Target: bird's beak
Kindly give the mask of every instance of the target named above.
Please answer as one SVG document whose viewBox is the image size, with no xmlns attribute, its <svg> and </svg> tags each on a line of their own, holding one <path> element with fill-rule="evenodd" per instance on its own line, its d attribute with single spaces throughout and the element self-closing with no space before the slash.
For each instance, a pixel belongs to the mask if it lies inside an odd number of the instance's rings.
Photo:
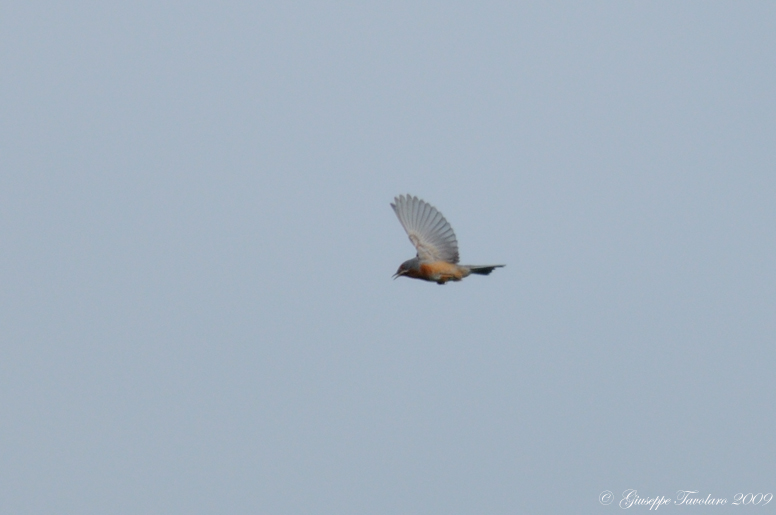
<svg viewBox="0 0 776 515">
<path fill-rule="evenodd" d="M 406 271 L 399 271 L 393 275 L 393 278 L 394 280 L 398 277 L 407 273 Z"/>
</svg>

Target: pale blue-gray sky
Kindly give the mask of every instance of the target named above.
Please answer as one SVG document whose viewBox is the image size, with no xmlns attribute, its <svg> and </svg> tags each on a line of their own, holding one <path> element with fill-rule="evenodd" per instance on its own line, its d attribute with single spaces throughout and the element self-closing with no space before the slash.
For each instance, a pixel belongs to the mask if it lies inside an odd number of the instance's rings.
<svg viewBox="0 0 776 515">
<path fill-rule="evenodd" d="M 776 336 L 776 6 L 768 2 L 383 2 L 27 2 L 6 2 L 0 16 L 0 508 L 3 513 L 107 514 L 286 513 L 376 514 L 615 513 L 597 499 L 603 490 L 672 496 L 682 488 L 722 497 L 776 490 L 774 426 Z M 508 263 L 494 274 L 444 286 L 390 277 L 415 252 L 388 204 L 400 193 L 416 194 L 441 209 L 457 233 L 463 263 Z M 742 508 L 700 508 L 718 514 Z"/>
</svg>

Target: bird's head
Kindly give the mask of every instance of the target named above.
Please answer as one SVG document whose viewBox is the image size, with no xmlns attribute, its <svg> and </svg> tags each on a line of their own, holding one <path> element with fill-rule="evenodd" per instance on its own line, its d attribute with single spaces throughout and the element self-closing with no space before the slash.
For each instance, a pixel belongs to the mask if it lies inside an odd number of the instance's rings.
<svg viewBox="0 0 776 515">
<path fill-rule="evenodd" d="M 419 258 L 415 257 L 402 263 L 397 271 L 393 277 L 394 279 L 400 276 L 405 275 L 413 271 L 419 271 L 420 267 Z"/>
</svg>

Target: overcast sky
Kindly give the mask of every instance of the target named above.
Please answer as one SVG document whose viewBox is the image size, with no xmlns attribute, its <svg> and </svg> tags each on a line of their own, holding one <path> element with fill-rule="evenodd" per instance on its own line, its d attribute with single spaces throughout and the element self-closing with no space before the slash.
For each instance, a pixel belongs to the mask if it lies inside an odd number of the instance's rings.
<svg viewBox="0 0 776 515">
<path fill-rule="evenodd" d="M 729 500 L 727 507 L 663 507 L 708 513 L 773 512 L 774 507 L 732 507 L 736 493 L 776 493 L 776 341 L 776 4 L 769 2 L 159 2 L 5 2 L 0 13 L 0 512 L 11 514 L 432 514 L 617 513 L 622 491 L 673 498 L 680 489 Z M 505 268 L 444 286 L 391 276 L 415 251 L 388 204 L 408 192 L 440 208 L 456 232 L 464 264 L 507 263 Z M 612 505 L 598 502 L 605 490 L 614 492 Z"/>
</svg>

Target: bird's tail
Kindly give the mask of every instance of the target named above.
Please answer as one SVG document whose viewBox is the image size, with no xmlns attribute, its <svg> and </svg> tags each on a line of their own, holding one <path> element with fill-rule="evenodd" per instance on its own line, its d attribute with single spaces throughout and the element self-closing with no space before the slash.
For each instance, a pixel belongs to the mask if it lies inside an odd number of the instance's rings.
<svg viewBox="0 0 776 515">
<path fill-rule="evenodd" d="M 503 267 L 506 265 L 497 265 L 475 266 L 470 265 L 466 267 L 469 269 L 470 273 L 484 275 L 488 275 L 496 268 Z"/>
</svg>

